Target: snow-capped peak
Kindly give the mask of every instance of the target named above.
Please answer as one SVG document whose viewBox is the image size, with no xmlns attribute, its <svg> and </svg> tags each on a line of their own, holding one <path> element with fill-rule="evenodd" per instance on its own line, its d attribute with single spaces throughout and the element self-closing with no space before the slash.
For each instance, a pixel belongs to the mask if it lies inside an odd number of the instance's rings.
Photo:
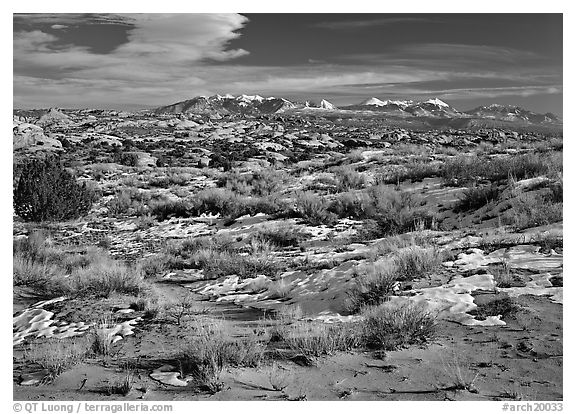
<svg viewBox="0 0 576 414">
<path fill-rule="evenodd" d="M 236 98 L 236 100 L 244 102 L 249 102 L 256 101 L 260 102 L 264 100 L 264 98 L 258 95 L 246 95 L 242 94 Z"/>
<path fill-rule="evenodd" d="M 377 98 L 373 97 L 370 98 L 362 102 L 360 105 L 366 105 L 381 106 L 385 106 L 386 104 L 386 103 Z"/>
<path fill-rule="evenodd" d="M 430 99 L 424 102 L 427 103 L 442 107 L 449 107 L 449 105 L 437 98 L 433 98 L 435 99 Z"/>
<path fill-rule="evenodd" d="M 324 109 L 328 109 L 331 110 L 336 108 L 333 104 L 328 101 L 323 99 L 320 103 L 320 108 Z"/>
<path fill-rule="evenodd" d="M 396 105 L 400 107 L 404 108 L 413 104 L 414 102 L 411 100 L 387 100 L 383 102 L 385 106 L 386 105 Z"/>
</svg>

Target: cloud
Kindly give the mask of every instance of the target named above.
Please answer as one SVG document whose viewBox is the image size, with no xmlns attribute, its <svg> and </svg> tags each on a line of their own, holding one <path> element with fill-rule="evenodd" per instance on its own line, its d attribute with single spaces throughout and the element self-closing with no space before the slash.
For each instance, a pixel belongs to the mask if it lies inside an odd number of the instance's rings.
<svg viewBox="0 0 576 414">
<path fill-rule="evenodd" d="M 37 104 L 53 105 L 47 99 L 64 99 L 71 96 L 77 101 L 80 95 L 85 95 L 84 87 L 90 91 L 86 94 L 94 98 L 94 104 L 102 103 L 103 99 L 118 101 L 117 96 L 126 93 L 129 100 L 159 98 L 191 86 L 205 83 L 196 74 L 200 68 L 207 66 L 206 62 L 230 60 L 248 54 L 245 50 L 228 48 L 229 42 L 239 36 L 238 31 L 248 22 L 245 16 L 230 14 L 132 14 L 120 16 L 92 16 L 87 18 L 88 24 L 99 24 L 105 22 L 121 22 L 132 26 L 128 33 L 128 41 L 107 54 L 95 54 L 87 47 L 59 44 L 57 35 L 45 33 L 40 30 L 20 30 L 14 34 L 14 89 L 16 102 L 28 101 L 27 96 L 35 96 L 38 100 Z M 55 15 L 43 16 L 35 15 L 30 19 L 34 23 L 64 22 L 68 25 L 86 24 L 86 19 L 81 15 Z M 106 92 L 102 94 L 92 91 L 94 85 Z M 55 88 L 60 88 L 64 93 L 55 93 Z M 25 78 L 27 85 L 18 86 Z M 34 88 L 26 87 L 34 83 Z M 156 95 L 150 93 L 156 90 Z"/>
<path fill-rule="evenodd" d="M 56 25 L 75 26 L 79 25 L 108 24 L 123 25 L 130 26 L 133 24 L 130 18 L 125 15 L 109 14 L 77 13 L 45 13 L 47 14 L 33 13 L 28 14 L 25 13 L 21 14 L 15 14 L 13 19 L 15 24 L 19 24 L 27 26 L 50 25 Z"/>
<path fill-rule="evenodd" d="M 394 96 L 398 97 L 435 96 L 457 99 L 467 97 L 525 96 L 562 93 L 562 69 L 534 53 L 493 46 L 429 43 L 395 46 L 376 54 L 356 54 L 321 60 L 311 57 L 308 64 L 283 66 L 249 66 L 234 64 L 234 59 L 249 54 L 246 50 L 230 47 L 230 42 L 238 38 L 248 21 L 245 16 L 234 14 L 140 14 L 112 15 L 18 15 L 19 23 L 14 34 L 14 107 L 97 107 L 156 106 L 184 100 L 196 95 L 253 93 L 281 96 Z M 74 27 L 86 24 L 120 24 L 127 27 L 127 41 L 108 53 L 94 53 L 87 47 L 61 43 L 58 32 L 47 33 L 39 29 L 56 25 Z M 402 18 L 390 18 L 354 22 L 367 27 L 381 20 L 380 24 L 401 24 Z M 487 89 L 484 79 L 502 81 Z M 453 88 L 471 85 L 477 88 Z"/>
<path fill-rule="evenodd" d="M 389 17 L 387 18 L 361 20 L 339 21 L 324 22 L 320 22 L 312 25 L 312 27 L 333 30 L 348 30 L 361 29 L 371 27 L 380 27 L 398 24 L 424 22 L 430 22 L 435 21 L 428 18 L 410 17 L 399 17 L 397 18 Z"/>
</svg>

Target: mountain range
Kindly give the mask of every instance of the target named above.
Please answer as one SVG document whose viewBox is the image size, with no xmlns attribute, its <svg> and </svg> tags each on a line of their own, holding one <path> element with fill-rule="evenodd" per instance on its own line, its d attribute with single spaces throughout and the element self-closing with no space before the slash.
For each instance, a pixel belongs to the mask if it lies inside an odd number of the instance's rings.
<svg viewBox="0 0 576 414">
<path fill-rule="evenodd" d="M 383 100 L 373 97 L 365 100 L 359 104 L 340 107 L 336 106 L 324 99 L 317 104 L 293 102 L 283 98 L 269 97 L 265 98 L 259 95 L 242 95 L 236 96 L 228 95 L 198 96 L 191 99 L 154 109 L 154 113 L 182 113 L 215 114 L 223 115 L 230 114 L 255 115 L 309 111 L 337 113 L 351 113 L 359 111 L 368 111 L 388 116 L 404 118 L 468 119 L 494 120 L 532 124 L 561 124 L 562 120 L 552 113 L 540 114 L 516 106 L 495 104 L 479 107 L 465 111 L 460 111 L 438 98 L 429 99 L 425 101 L 403 100 Z"/>
</svg>

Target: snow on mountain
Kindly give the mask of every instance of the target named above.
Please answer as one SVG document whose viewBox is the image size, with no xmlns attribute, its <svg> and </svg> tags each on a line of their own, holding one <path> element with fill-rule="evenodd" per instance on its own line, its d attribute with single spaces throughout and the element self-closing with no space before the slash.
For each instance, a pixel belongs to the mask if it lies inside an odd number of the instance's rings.
<svg viewBox="0 0 576 414">
<path fill-rule="evenodd" d="M 402 108 L 405 108 L 413 104 L 415 102 L 411 100 L 387 100 L 383 102 L 385 106 L 391 105 L 395 105 L 398 106 Z"/>
<path fill-rule="evenodd" d="M 245 95 L 243 94 L 239 96 L 235 99 L 238 101 L 249 103 L 250 103 L 254 101 L 258 102 L 262 102 L 264 99 L 264 98 L 258 95 Z"/>
<path fill-rule="evenodd" d="M 385 106 L 386 104 L 386 103 L 377 98 L 373 97 L 370 98 L 360 103 L 360 105 L 366 106 L 370 105 L 375 106 Z"/>
<path fill-rule="evenodd" d="M 442 107 L 448 107 L 450 106 L 438 98 L 434 98 L 426 101 L 424 102 L 427 103 Z"/>
<path fill-rule="evenodd" d="M 321 109 L 332 110 L 336 109 L 336 106 L 331 103 L 328 101 L 323 99 L 320 103 L 320 107 Z"/>
</svg>

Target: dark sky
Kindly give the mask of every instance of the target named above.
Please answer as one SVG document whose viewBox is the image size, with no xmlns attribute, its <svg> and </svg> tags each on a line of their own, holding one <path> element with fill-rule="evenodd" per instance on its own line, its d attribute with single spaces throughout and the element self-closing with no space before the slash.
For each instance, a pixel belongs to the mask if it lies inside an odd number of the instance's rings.
<svg viewBox="0 0 576 414">
<path fill-rule="evenodd" d="M 103 107 L 132 109 L 171 103 L 198 95 L 247 93 L 317 101 L 324 98 L 338 105 L 352 104 L 373 96 L 383 99 L 426 99 L 437 97 L 462 110 L 489 103 L 517 104 L 536 111 L 562 114 L 562 14 L 481 14 L 249 14 L 243 15 L 167 14 L 53 14 L 14 15 L 14 107 Z"/>
</svg>

